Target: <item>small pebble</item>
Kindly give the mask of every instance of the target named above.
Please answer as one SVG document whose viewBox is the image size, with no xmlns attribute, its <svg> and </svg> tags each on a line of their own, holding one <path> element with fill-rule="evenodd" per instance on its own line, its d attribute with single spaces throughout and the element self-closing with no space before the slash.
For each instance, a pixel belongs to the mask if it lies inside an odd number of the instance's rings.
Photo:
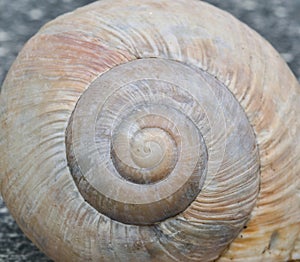
<svg viewBox="0 0 300 262">
<path fill-rule="evenodd" d="M 4 47 L 0 47 L 0 57 L 3 57 L 7 55 L 9 51 L 8 49 Z"/>
<path fill-rule="evenodd" d="M 256 9 L 257 7 L 257 2 L 248 0 L 249 1 L 244 1 L 242 5 L 243 5 L 244 9 L 249 10 L 247 11 L 252 11 Z"/>
<path fill-rule="evenodd" d="M 9 212 L 8 211 L 6 207 L 2 207 L 1 209 L 0 207 L 0 214 L 4 214 Z"/>
<path fill-rule="evenodd" d="M 8 33 L 4 31 L 1 30 L 0 33 L 0 42 L 2 42 L 10 40 L 10 37 Z"/>
<path fill-rule="evenodd" d="M 283 7 L 278 7 L 274 10 L 276 11 L 274 12 L 276 16 L 280 18 L 284 18 L 287 17 L 287 10 Z"/>
<path fill-rule="evenodd" d="M 293 54 L 289 53 L 282 53 L 280 54 L 284 59 L 287 63 L 288 63 L 292 62 L 294 59 L 294 58 Z"/>
<path fill-rule="evenodd" d="M 44 14 L 42 10 L 38 9 L 33 9 L 29 11 L 29 14 L 28 14 L 32 21 L 33 20 L 38 20 L 42 18 Z"/>
</svg>

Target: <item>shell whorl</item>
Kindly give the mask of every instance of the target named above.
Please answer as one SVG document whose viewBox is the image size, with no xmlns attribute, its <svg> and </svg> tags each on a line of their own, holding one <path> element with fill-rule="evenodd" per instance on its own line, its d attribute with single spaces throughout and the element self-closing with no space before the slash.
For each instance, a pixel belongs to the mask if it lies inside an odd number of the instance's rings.
<svg viewBox="0 0 300 262">
<path fill-rule="evenodd" d="M 67 261 L 144 261 L 210 261 L 218 258 L 222 261 L 254 259 L 286 260 L 300 253 L 292 243 L 299 243 L 300 218 L 299 195 L 300 181 L 298 176 L 300 165 L 295 156 L 299 155 L 300 145 L 290 138 L 300 137 L 299 112 L 299 85 L 285 64 L 268 44 L 250 29 L 222 11 L 199 1 L 146 0 L 142 2 L 117 0 L 113 2 L 102 0 L 63 16 L 47 24 L 26 45 L 11 69 L 4 83 L 1 96 L 1 123 L 0 150 L 3 154 L 0 164 L 1 193 L 17 222 L 34 243 L 53 259 Z"/>
<path fill-rule="evenodd" d="M 244 223 L 254 204 L 258 191 L 258 176 L 259 164 L 254 133 L 242 109 L 227 88 L 207 73 L 195 70 L 178 62 L 155 58 L 136 60 L 116 67 L 97 78 L 79 99 L 70 122 L 67 134 L 67 153 L 72 174 L 83 196 L 99 211 L 118 221 L 134 224 L 150 224 L 172 217 L 185 210 L 198 195 L 196 202 L 202 202 L 200 192 L 203 186 L 210 187 L 214 179 L 226 181 L 218 190 L 230 194 L 234 183 L 239 183 L 233 194 L 244 195 L 238 201 L 247 202 L 242 219 Z M 238 218 L 239 211 L 229 208 Z M 230 165 L 233 172 L 224 173 Z M 224 201 L 224 208 L 232 202 Z M 174 72 L 180 72 L 178 77 L 174 76 Z M 227 104 L 225 109 L 222 103 Z"/>
</svg>

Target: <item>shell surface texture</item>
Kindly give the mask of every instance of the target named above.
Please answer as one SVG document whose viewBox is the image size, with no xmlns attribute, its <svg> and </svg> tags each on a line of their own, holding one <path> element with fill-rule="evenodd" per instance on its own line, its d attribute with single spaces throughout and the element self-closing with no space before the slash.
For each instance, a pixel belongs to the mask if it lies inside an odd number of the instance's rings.
<svg viewBox="0 0 300 262">
<path fill-rule="evenodd" d="M 296 79 L 280 56 L 262 37 L 227 13 L 203 2 L 179 0 L 112 1 L 101 0 L 61 16 L 45 25 L 25 46 L 11 68 L 3 84 L 0 99 L 0 153 L 0 190 L 8 208 L 25 234 L 47 255 L 55 261 L 293 261 L 300 259 L 300 87 Z"/>
</svg>

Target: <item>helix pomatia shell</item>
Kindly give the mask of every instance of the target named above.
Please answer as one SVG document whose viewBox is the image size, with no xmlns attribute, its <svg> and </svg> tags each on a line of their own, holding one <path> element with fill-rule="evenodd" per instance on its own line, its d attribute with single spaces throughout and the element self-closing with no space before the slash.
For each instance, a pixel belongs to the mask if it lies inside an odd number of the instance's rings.
<svg viewBox="0 0 300 262">
<path fill-rule="evenodd" d="M 10 71 L 2 88 L 1 99 L 1 192 L 11 212 L 22 229 L 38 247 L 55 260 L 134 261 L 148 260 L 159 261 L 209 261 L 217 258 L 221 261 L 281 261 L 300 258 L 300 229 L 299 128 L 299 84 L 275 50 L 253 31 L 229 15 L 200 1 L 172 1 L 101 1 L 60 17 L 42 28 L 25 46 Z M 146 161 L 138 154 L 134 161 L 124 153 L 145 147 L 154 151 Z M 154 161 L 159 172 L 150 172 L 145 166 Z M 154 202 L 135 198 L 140 190 L 142 196 L 153 197 Z M 124 187 L 110 186 L 111 181 L 124 182 Z M 145 172 L 133 171 L 133 165 L 142 166 Z M 168 197 L 160 198 L 171 182 Z M 108 168 L 111 175 L 99 178 Z M 100 185 L 107 177 L 111 178 L 104 187 Z M 150 204 L 140 209 L 141 202 Z M 174 170 L 179 169 L 180 176 L 175 175 Z M 167 169 L 164 163 L 172 163 Z M 81 143 L 81 134 L 86 138 Z M 192 169 L 192 174 L 183 171 Z M 127 210 L 137 212 L 132 215 Z M 159 194 L 152 193 L 160 189 Z"/>
</svg>

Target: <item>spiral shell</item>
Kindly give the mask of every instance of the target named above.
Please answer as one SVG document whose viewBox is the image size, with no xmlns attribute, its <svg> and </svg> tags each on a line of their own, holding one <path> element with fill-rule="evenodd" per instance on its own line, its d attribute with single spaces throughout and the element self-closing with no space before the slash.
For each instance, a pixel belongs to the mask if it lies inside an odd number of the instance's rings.
<svg viewBox="0 0 300 262">
<path fill-rule="evenodd" d="M 24 47 L 11 69 L 3 85 L 1 97 L 0 118 L 3 131 L 0 135 L 1 162 L 0 189 L 8 207 L 22 229 L 37 246 L 50 257 L 58 261 L 213 261 L 281 261 L 300 258 L 300 163 L 298 159 L 300 151 L 300 92 L 299 85 L 286 65 L 270 45 L 253 31 L 228 14 L 202 2 L 177 0 L 114 1 L 102 0 L 60 17 L 44 26 Z"/>
</svg>

